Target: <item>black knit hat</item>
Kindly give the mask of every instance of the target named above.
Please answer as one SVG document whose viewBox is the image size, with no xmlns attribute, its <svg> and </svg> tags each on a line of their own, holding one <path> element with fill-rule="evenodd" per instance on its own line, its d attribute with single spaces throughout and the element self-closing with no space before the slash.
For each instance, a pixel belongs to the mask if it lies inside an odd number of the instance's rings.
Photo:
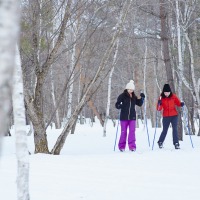
<svg viewBox="0 0 200 200">
<path fill-rule="evenodd" d="M 163 88 L 163 92 L 171 92 L 171 89 L 169 84 L 165 84 Z"/>
</svg>

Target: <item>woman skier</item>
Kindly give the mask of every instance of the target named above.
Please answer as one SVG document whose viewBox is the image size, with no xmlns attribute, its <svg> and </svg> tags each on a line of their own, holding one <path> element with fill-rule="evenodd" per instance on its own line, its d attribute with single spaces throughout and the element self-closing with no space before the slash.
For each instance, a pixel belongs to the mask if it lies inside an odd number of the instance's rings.
<svg viewBox="0 0 200 200">
<path fill-rule="evenodd" d="M 174 147 L 175 145 L 175 149 L 179 149 L 180 147 L 178 137 L 177 124 L 178 126 L 178 113 L 175 106 L 182 107 L 184 106 L 184 102 L 181 102 L 178 97 L 174 94 L 172 92 L 169 84 L 165 84 L 163 88 L 163 90 L 158 101 L 157 106 L 157 110 L 159 111 L 163 110 L 163 122 L 162 120 L 163 125 L 163 129 L 159 138 L 158 143 L 159 148 L 163 148 L 163 143 L 167 134 L 167 133 L 170 123 L 172 124 L 173 142 Z"/>
<path fill-rule="evenodd" d="M 142 106 L 145 96 L 142 92 L 140 95 L 141 97 L 142 98 L 138 99 L 134 92 L 135 88 L 134 82 L 135 81 L 131 80 L 130 81 L 126 86 L 124 92 L 118 96 L 115 106 L 117 109 L 121 109 L 120 117 L 121 133 L 118 145 L 119 150 L 123 152 L 124 151 L 125 151 L 126 146 L 127 134 L 127 130 L 129 127 L 128 142 L 129 150 L 131 151 L 135 151 L 136 149 L 136 138 L 135 134 L 136 124 L 136 116 L 135 105 Z"/>
</svg>

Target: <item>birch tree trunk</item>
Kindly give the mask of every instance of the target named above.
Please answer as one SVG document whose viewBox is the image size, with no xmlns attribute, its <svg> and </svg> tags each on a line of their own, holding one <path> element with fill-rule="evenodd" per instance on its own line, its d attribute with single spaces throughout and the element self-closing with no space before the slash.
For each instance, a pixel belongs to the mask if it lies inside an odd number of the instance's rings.
<svg viewBox="0 0 200 200">
<path fill-rule="evenodd" d="M 76 49 L 76 45 L 75 43 L 72 49 L 71 56 L 70 74 L 71 76 L 69 82 L 68 100 L 67 113 L 67 122 L 71 116 L 72 112 L 72 100 L 74 83 L 75 69 L 75 64 L 76 60 L 75 62 Z M 72 33 L 72 37 L 75 42 L 76 40 L 76 34 L 77 34 L 75 30 L 74 32 L 72 27 L 71 29 Z"/>
<path fill-rule="evenodd" d="M 11 80 L 12 80 L 13 71 L 13 67 L 15 62 L 15 46 L 17 42 L 19 29 L 19 16 L 20 12 L 19 1 L 17 0 L 11 0 L 9 1 L 5 0 L 1 0 L 0 5 L 0 60 L 0 113 L 0 141 L 1 143 L 1 137 L 6 134 L 8 125 L 9 117 L 9 113 L 11 109 L 10 95 L 12 86 Z M 0 147 L 0 149 L 2 145 L 0 143 Z"/>
<path fill-rule="evenodd" d="M 28 152 L 27 141 L 26 126 L 25 111 L 24 102 L 23 87 L 23 83 L 21 65 L 20 57 L 18 48 L 17 47 L 16 54 L 16 63 L 14 72 L 13 91 L 12 97 L 13 105 L 13 112 L 14 118 L 15 132 L 16 154 L 18 167 L 17 182 L 17 186 L 18 200 L 29 200 L 29 165 Z"/>
<path fill-rule="evenodd" d="M 75 69 L 79 70 L 81 73 L 81 68 L 79 60 L 80 54 L 81 56 L 80 48 L 79 48 L 77 43 L 76 43 L 78 36 L 80 24 L 81 18 L 80 20 L 80 15 L 81 11 L 79 8 L 79 10 L 76 17 L 77 17 L 77 20 L 70 26 L 71 30 L 72 40 L 74 43 L 71 54 L 71 58 L 70 73 L 69 87 L 68 96 L 67 115 L 67 122 L 70 118 L 72 113 L 72 106 L 73 100 L 72 102 L 73 96 L 74 81 L 75 73 Z M 74 134 L 76 126 L 76 123 L 78 119 L 78 115 L 74 123 L 71 130 L 71 134 Z M 79 103 L 80 91 L 80 85 L 79 83 L 78 94 L 78 101 Z M 80 0 L 76 2 L 76 3 L 78 7 L 80 3 L 81 5 L 81 0 Z M 80 76 L 81 78 L 81 75 Z"/>
<path fill-rule="evenodd" d="M 181 35 L 181 30 L 179 21 L 180 19 L 180 11 L 178 3 L 178 1 L 176 1 L 176 21 L 177 29 L 178 45 L 178 75 L 179 73 L 178 80 L 178 94 L 181 101 L 183 100 L 182 89 L 183 70 L 183 63 L 182 52 Z M 178 129 L 179 139 L 182 140 L 183 140 L 183 134 L 181 133 L 182 131 L 183 130 L 182 123 L 181 115 L 178 115 Z M 184 122 L 184 129 L 186 134 L 188 133 L 186 125 L 186 122 Z M 178 109 L 180 113 L 180 108 L 178 108 Z M 181 129 L 181 132 L 180 131 Z"/>
<path fill-rule="evenodd" d="M 178 1 L 176 1 L 176 18 L 177 30 L 178 46 L 178 70 L 179 74 L 178 87 L 178 94 L 180 99 L 182 100 L 183 97 L 182 92 L 182 85 L 183 69 L 182 52 L 181 37 L 181 30 L 179 21 L 180 17 L 179 13 L 180 11 L 178 3 Z"/>
<path fill-rule="evenodd" d="M 148 129 L 147 128 L 149 127 L 146 127 L 147 120 L 146 111 L 147 98 L 146 83 L 146 77 L 147 61 L 147 52 L 148 48 L 147 43 L 147 38 L 145 38 L 145 48 L 144 57 L 144 61 L 143 76 L 143 83 L 144 93 L 146 97 L 145 99 L 144 97 L 144 128 Z"/>
<path fill-rule="evenodd" d="M 192 83 L 192 87 L 190 87 L 190 85 L 185 78 L 186 77 L 183 77 L 183 81 L 186 87 L 190 90 L 191 94 L 193 97 L 195 106 L 197 107 L 197 111 L 199 116 L 200 116 L 200 97 L 199 86 L 199 82 L 200 82 L 198 78 L 197 82 L 195 78 L 194 61 L 194 55 L 192 47 L 191 41 L 189 37 L 187 32 L 186 31 L 184 35 L 188 45 L 190 56 L 190 63 L 191 73 Z M 200 128 L 199 126 L 198 135 L 199 137 L 200 135 Z"/>
<path fill-rule="evenodd" d="M 54 108 L 56 108 L 57 104 L 55 94 L 54 80 L 53 77 L 53 71 L 51 68 L 50 72 L 51 82 L 51 94 L 53 102 Z M 56 113 L 55 118 L 56 118 L 56 122 L 55 125 L 56 123 L 56 128 L 58 128 L 59 130 L 61 123 L 60 122 L 59 113 L 58 109 L 56 109 Z"/>
<path fill-rule="evenodd" d="M 193 96 L 194 96 L 195 103 L 198 105 L 196 106 L 200 105 L 200 98 L 198 85 L 198 81 L 196 81 L 195 77 L 194 62 L 194 55 L 192 47 L 191 41 L 189 37 L 187 32 L 185 32 L 185 35 L 184 33 L 187 42 L 188 44 L 189 51 L 190 55 L 190 59 L 191 63 L 190 61 L 191 72 L 192 84 L 194 91 L 193 90 L 194 94 Z"/>
<path fill-rule="evenodd" d="M 181 17 L 182 27 L 184 35 L 183 42 L 182 41 L 183 51 L 182 51 L 184 54 L 185 46 L 185 40 L 188 47 L 190 56 L 190 67 L 191 77 L 189 77 L 189 80 L 191 79 L 192 80 L 191 83 L 186 80 L 185 76 L 183 76 L 181 77 L 184 84 L 188 89 L 189 90 L 194 101 L 194 104 L 197 110 L 198 115 L 200 116 L 200 97 L 198 80 L 195 79 L 194 59 L 194 55 L 192 46 L 191 41 L 188 35 L 188 30 L 191 25 L 197 20 L 195 18 L 195 20 L 191 22 L 191 19 L 194 12 L 195 14 L 195 9 L 198 3 L 196 2 L 198 1 L 184 1 L 182 5 L 183 5 L 183 8 L 181 10 L 183 11 L 183 15 L 180 11 Z M 200 128 L 199 126 L 198 135 L 200 135 Z"/>
<path fill-rule="evenodd" d="M 70 118 L 72 113 L 72 104 L 73 94 L 74 82 L 75 70 L 76 60 L 75 62 L 76 52 L 76 45 L 75 43 L 72 49 L 71 61 L 70 72 L 70 77 L 71 75 L 69 82 L 68 98 L 67 113 L 67 119 L 66 123 Z M 71 134 L 74 134 L 76 125 L 75 123 L 76 123 L 78 118 L 76 120 L 71 131 Z M 72 29 L 72 33 L 74 41 L 76 41 L 76 34 L 77 34 L 75 30 L 73 33 L 73 28 Z"/>
<path fill-rule="evenodd" d="M 112 81 L 112 77 L 114 70 L 117 59 L 117 57 L 119 46 L 119 38 L 117 38 L 116 45 L 116 47 L 114 51 L 114 56 L 111 70 L 109 74 L 108 83 L 108 92 L 107 101 L 106 114 L 104 124 L 103 131 L 103 135 L 105 138 L 106 134 L 106 127 L 109 116 L 110 107 L 110 103 L 111 89 Z"/>
<path fill-rule="evenodd" d="M 80 102 L 81 94 L 81 84 L 83 81 L 82 68 L 82 64 L 81 66 L 80 62 L 78 62 L 78 70 L 79 74 L 78 89 L 78 96 L 77 94 L 78 98 L 78 102 Z M 85 122 L 84 118 L 82 114 L 82 112 L 79 113 L 80 119 L 80 124 L 84 124 Z M 78 51 L 80 54 L 80 50 L 78 47 Z"/>
<path fill-rule="evenodd" d="M 158 51 L 156 48 L 156 56 L 155 60 L 156 58 L 154 65 L 154 75 L 157 87 L 154 87 L 154 96 L 156 97 L 156 101 L 154 102 L 153 107 L 155 107 L 157 102 L 157 97 L 158 93 L 160 96 L 161 90 L 158 79 L 157 77 L 158 77 L 157 69 L 158 67 Z M 156 115 L 156 112 L 159 112 L 155 109 L 152 110 L 156 111 L 154 113 L 155 119 L 153 124 L 152 122 L 153 127 L 155 127 L 156 126 L 156 122 L 157 122 L 157 127 L 161 127 L 161 123 L 160 116 L 161 115 Z M 157 116 L 157 118 L 155 117 Z"/>
</svg>

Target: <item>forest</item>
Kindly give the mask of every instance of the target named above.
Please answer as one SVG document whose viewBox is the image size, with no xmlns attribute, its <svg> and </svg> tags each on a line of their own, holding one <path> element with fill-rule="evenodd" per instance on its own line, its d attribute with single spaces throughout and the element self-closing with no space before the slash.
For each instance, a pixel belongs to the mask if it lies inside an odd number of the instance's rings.
<svg viewBox="0 0 200 200">
<path fill-rule="evenodd" d="M 26 124 L 31 124 L 35 138 L 35 152 L 49 153 L 50 151 L 47 146 L 46 129 L 49 125 L 64 129 L 51 153 L 59 154 L 68 134 L 74 132 L 77 122 L 84 123 L 84 118 L 90 118 L 92 124 L 96 115 L 103 127 L 102 134 L 106 137 L 106 124 L 108 119 L 113 119 L 114 126 L 118 116 L 118 112 L 115 107 L 116 98 L 125 88 L 126 83 L 130 80 L 134 80 L 136 96 L 143 90 L 146 96 L 144 108 L 138 110 L 138 118 L 144 119 L 150 119 L 154 128 L 157 120 L 155 106 L 164 84 L 169 83 L 173 90 L 186 105 L 187 117 L 187 123 L 191 128 L 191 134 L 200 135 L 200 129 L 195 131 L 194 122 L 199 122 L 200 110 L 200 78 L 199 55 L 200 20 L 199 1 L 195 0 L 168 1 L 160 0 L 143 1 L 131 0 L 124 1 L 74 0 L 63 1 L 41 0 L 33 0 L 29 1 L 22 1 L 20 6 L 21 12 L 19 16 L 18 50 L 22 74 L 25 105 Z M 13 124 L 13 113 L 12 108 L 9 114 L 9 126 Z M 182 139 L 182 123 L 179 123 L 179 138 Z"/>
<path fill-rule="evenodd" d="M 20 43 L 19 49 L 23 74 L 25 103 L 28 122 L 32 124 L 36 138 L 36 152 L 50 152 L 43 144 L 46 143 L 45 132 L 47 126 L 54 123 L 57 128 L 64 127 L 62 135 L 52 153 L 58 153 L 68 134 L 74 132 L 77 120 L 84 124 L 84 118 L 91 118 L 92 122 L 96 115 L 104 128 L 104 135 L 106 135 L 106 122 L 109 117 L 114 120 L 118 118 L 118 113 L 114 106 L 118 95 L 124 90 L 126 83 L 133 78 L 136 88 L 135 92 L 137 96 L 142 90 L 146 96 L 145 106 L 138 110 L 138 117 L 151 119 L 153 128 L 156 122 L 156 103 L 164 83 L 169 83 L 180 99 L 186 103 L 189 123 L 193 134 L 200 134 L 200 130 L 195 130 L 194 121 L 199 120 L 200 110 L 200 78 L 199 55 L 200 20 L 199 1 L 194 0 L 174 1 L 155 0 L 147 1 L 115 1 L 78 0 L 58 1 L 31 1 L 23 1 L 21 7 L 22 11 L 21 20 Z M 179 123 L 179 137 L 182 138 L 182 124 Z"/>
<path fill-rule="evenodd" d="M 34 131 L 35 145 L 35 153 L 46 153 L 59 154 L 69 133 L 73 134 L 76 126 L 76 122 L 84 123 L 85 118 L 90 118 L 92 124 L 96 116 L 102 125 L 102 134 L 106 137 L 106 125 L 108 119 L 112 119 L 114 126 L 118 117 L 118 112 L 115 107 L 116 98 L 125 88 L 126 83 L 130 80 L 134 80 L 136 96 L 143 90 L 146 97 L 144 107 L 137 110 L 138 116 L 141 120 L 151 119 L 152 127 L 156 126 L 157 117 L 155 106 L 164 84 L 169 83 L 172 89 L 186 105 L 187 118 L 184 123 L 179 120 L 179 139 L 182 140 L 183 128 L 188 133 L 186 126 L 190 126 L 191 134 L 200 135 L 200 130 L 195 130 L 194 122 L 200 122 L 200 75 L 199 58 L 200 16 L 198 0 L 171 0 L 167 1 L 161 0 L 142 1 L 132 0 L 123 1 L 76 0 L 60 1 L 46 0 L 33 0 L 29 1 L 21 1 L 15 20 L 18 20 L 18 30 L 6 35 L 18 41 L 17 49 L 18 61 L 16 60 L 22 71 L 23 92 L 25 109 L 26 124 L 30 124 Z M 63 130 L 53 149 L 49 150 L 46 135 L 47 126 L 54 126 Z M 13 109 L 11 104 L 7 128 L 14 124 Z M 7 98 L 11 99 L 9 93 Z"/>
<path fill-rule="evenodd" d="M 7 1 L 3 0 L 0 4 L 0 85 L 1 90 L 0 97 L 1 120 L 0 131 L 1 135 L 10 135 L 9 129 L 14 125 L 19 127 L 18 131 L 27 135 L 23 127 L 28 124 L 32 127 L 28 134 L 34 134 L 35 153 L 59 155 L 69 134 L 74 134 L 77 123 L 84 124 L 89 117 L 91 126 L 98 119 L 102 126 L 102 136 L 106 137 L 107 131 L 106 127 L 108 119 L 112 120 L 114 127 L 119 117 L 119 113 L 115 106 L 118 95 L 124 91 L 126 85 L 130 80 L 134 80 L 136 97 L 142 92 L 146 95 L 143 108 L 137 108 L 137 118 L 145 122 L 148 118 L 151 122 L 152 127 L 161 126 L 160 122 L 161 116 L 156 110 L 156 104 L 165 83 L 169 84 L 174 92 L 185 104 L 184 110 L 180 109 L 179 121 L 178 128 L 179 140 L 183 140 L 183 129 L 188 134 L 200 136 L 200 51 L 199 47 L 200 41 L 200 0 L 194 0 L 24 0 L 20 1 L 14 0 Z M 48 148 L 47 130 L 49 126 L 62 130 L 52 149 Z M 20 144 L 26 148 L 25 141 L 21 139 Z M 195 128 L 196 122 L 199 128 Z M 18 137 L 23 138 L 19 133 Z"/>
</svg>

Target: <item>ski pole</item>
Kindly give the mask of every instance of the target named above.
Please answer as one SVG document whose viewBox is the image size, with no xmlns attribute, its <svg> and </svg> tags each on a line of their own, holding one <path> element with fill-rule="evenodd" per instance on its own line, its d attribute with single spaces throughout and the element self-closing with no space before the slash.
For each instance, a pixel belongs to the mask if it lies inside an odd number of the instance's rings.
<svg viewBox="0 0 200 200">
<path fill-rule="evenodd" d="M 147 122 L 146 113 L 146 104 L 144 110 L 144 115 L 145 119 L 146 127 L 147 134 L 149 147 L 150 147 L 150 143 L 149 134 Z M 142 102 L 145 103 L 145 100 L 142 96 Z M 142 93 L 142 90 L 139 92 Z"/>
<path fill-rule="evenodd" d="M 188 124 L 185 126 L 188 128 L 188 132 L 189 134 L 192 147 L 193 148 L 194 148 L 193 144 L 190 130 L 189 125 L 189 121 L 188 119 Z M 182 106 L 183 114 L 186 122 L 186 112 L 184 108 L 184 105 L 183 108 Z"/>
<path fill-rule="evenodd" d="M 146 108 L 145 110 L 145 114 L 144 112 L 145 118 L 146 128 L 148 140 L 149 147 L 150 147 L 150 143 L 149 134 L 147 122 L 146 113 Z M 142 100 L 145 104 L 144 98 L 142 98 Z"/>
<path fill-rule="evenodd" d="M 157 117 L 158 113 L 158 109 L 157 111 L 156 109 L 156 125 L 154 135 L 152 147 L 152 151 L 154 147 L 154 144 L 156 132 L 158 125 L 158 115 Z M 158 103 L 158 108 L 159 110 L 159 108 L 161 104 L 161 103 L 162 102 Z M 159 101 L 161 101 L 162 97 L 160 95 Z"/>
<path fill-rule="evenodd" d="M 156 109 L 156 123 L 154 135 L 152 147 L 152 151 L 154 147 L 154 144 L 156 133 L 157 128 L 158 124 L 157 120 L 158 121 L 157 117 L 158 119 L 157 115 L 158 111 Z"/>
<path fill-rule="evenodd" d="M 119 124 L 120 118 L 120 112 L 119 110 L 119 114 L 117 127 L 115 140 L 114 147 L 114 152 L 115 150 L 116 144 L 118 131 Z"/>
</svg>

